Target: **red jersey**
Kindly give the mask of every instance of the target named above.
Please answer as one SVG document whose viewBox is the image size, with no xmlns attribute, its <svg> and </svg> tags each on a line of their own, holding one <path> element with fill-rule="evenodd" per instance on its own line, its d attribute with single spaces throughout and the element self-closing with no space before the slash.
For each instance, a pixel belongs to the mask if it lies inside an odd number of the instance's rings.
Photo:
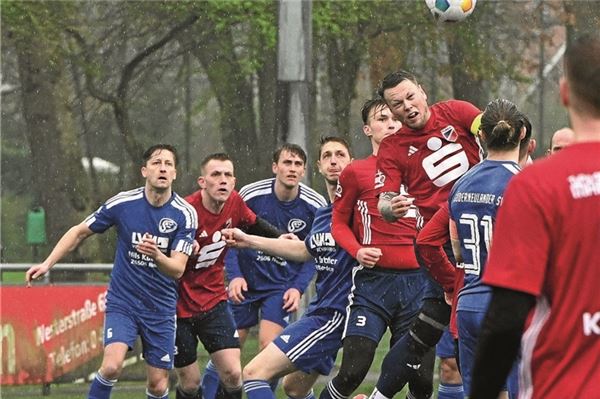
<svg viewBox="0 0 600 399">
<path fill-rule="evenodd" d="M 423 217 L 427 222 L 438 208 L 440 203 L 446 201 L 453 183 L 472 166 L 481 161 L 481 149 L 477 140 L 473 133 L 478 131 L 481 111 L 473 105 L 465 101 L 451 100 L 437 103 L 430 107 L 430 117 L 423 129 L 415 130 L 404 126 L 397 132 L 385 138 L 380 145 L 377 160 L 377 173 L 375 184 L 378 194 L 384 192 L 400 192 L 400 184 L 404 185 L 410 196 L 415 198 L 414 203 Z"/>
<path fill-rule="evenodd" d="M 215 214 L 206 209 L 202 204 L 202 192 L 199 190 L 184 198 L 196 209 L 198 216 L 198 226 L 195 239 L 200 244 L 200 250 L 197 256 L 191 256 L 188 260 L 185 271 L 179 282 L 179 296 L 177 304 L 177 316 L 181 318 L 192 317 L 201 312 L 206 312 L 228 297 L 224 281 L 224 257 L 227 249 L 225 242 L 221 240 L 221 230 L 225 228 L 241 227 L 256 224 L 256 216 L 253 211 L 248 208 L 237 192 L 233 191 L 219 214 Z"/>
<path fill-rule="evenodd" d="M 406 216 L 391 224 L 384 221 L 377 208 L 378 201 L 373 183 L 376 169 L 376 157 L 372 155 L 365 159 L 354 161 L 345 168 L 339 178 L 333 206 L 332 231 L 334 238 L 339 245 L 355 258 L 358 250 L 363 247 L 376 247 L 381 249 L 383 254 L 376 266 L 398 269 L 411 269 L 418 268 L 413 248 L 413 242 L 416 232 L 415 211 L 410 211 Z"/>
<path fill-rule="evenodd" d="M 526 398 L 598 398 L 600 387 L 600 219 L 600 142 L 574 144 L 547 158 L 527 167 L 510 181 L 498 214 L 493 241 L 483 280 L 488 284 L 530 294 L 537 297 L 537 302 L 531 313 L 522 338 L 522 360 L 520 390 Z"/>
</svg>

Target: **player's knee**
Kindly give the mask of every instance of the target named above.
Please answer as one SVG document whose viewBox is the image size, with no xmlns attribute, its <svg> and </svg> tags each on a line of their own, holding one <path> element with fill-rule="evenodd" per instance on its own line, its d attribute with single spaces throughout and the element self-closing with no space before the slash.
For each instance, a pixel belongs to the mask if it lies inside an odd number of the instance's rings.
<svg viewBox="0 0 600 399">
<path fill-rule="evenodd" d="M 310 393 L 311 388 L 306 389 L 306 387 L 303 387 L 286 379 L 283 379 L 283 389 L 288 398 L 297 398 L 299 399 L 304 398 Z"/>
<path fill-rule="evenodd" d="M 201 382 L 199 378 L 178 376 L 180 377 L 179 378 L 178 384 L 184 392 L 193 392 L 197 390 L 200 385 L 200 381 Z"/>
<path fill-rule="evenodd" d="M 243 368 L 242 373 L 242 377 L 243 381 L 256 380 L 268 380 L 269 378 L 262 373 L 262 367 L 260 367 L 253 362 L 251 362 Z"/>
<path fill-rule="evenodd" d="M 224 370 L 220 371 L 219 376 L 222 382 L 226 388 L 237 388 L 241 386 L 242 380 L 242 374 L 241 365 L 233 365 L 224 369 Z"/>
<path fill-rule="evenodd" d="M 440 361 L 440 382 L 448 384 L 458 384 L 462 382 L 461 376 L 457 366 L 455 358 L 441 358 Z"/>
<path fill-rule="evenodd" d="M 201 376 L 197 369 L 194 363 L 193 367 L 185 366 L 187 367 L 176 368 L 176 371 L 178 379 L 178 384 L 184 392 L 191 392 L 195 391 L 200 384 L 201 380 Z"/>
<path fill-rule="evenodd" d="M 442 299 L 428 299 L 424 300 L 422 308 L 421 313 L 427 316 L 432 320 L 436 323 L 443 326 L 442 330 L 447 326 L 450 320 L 451 310 L 450 306 Z"/>
<path fill-rule="evenodd" d="M 147 389 L 150 394 L 157 397 L 162 397 L 167 392 L 168 388 L 168 378 L 150 378 L 147 383 Z"/>
<path fill-rule="evenodd" d="M 113 380 L 118 379 L 122 371 L 122 362 L 108 361 L 105 360 L 102 364 L 100 370 L 100 374 L 106 379 Z"/>
<path fill-rule="evenodd" d="M 413 341 L 413 345 L 411 345 L 411 349 L 417 349 L 421 348 L 423 352 L 436 345 L 440 339 L 446 326 L 448 325 L 450 317 L 450 307 L 441 300 L 435 299 L 429 299 L 424 302 L 422 309 L 417 318 L 411 327 L 409 335 Z"/>
</svg>

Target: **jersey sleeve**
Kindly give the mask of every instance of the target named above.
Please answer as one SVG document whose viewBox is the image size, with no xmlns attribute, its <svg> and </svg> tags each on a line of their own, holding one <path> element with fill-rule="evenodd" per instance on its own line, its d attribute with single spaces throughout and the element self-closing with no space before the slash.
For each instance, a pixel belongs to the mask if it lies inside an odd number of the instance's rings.
<svg viewBox="0 0 600 399">
<path fill-rule="evenodd" d="M 449 240 L 449 222 L 448 203 L 445 202 L 420 232 L 417 238 L 417 249 L 432 277 L 443 287 L 445 292 L 452 292 L 454 289 L 456 270 L 448 258 L 442 246 Z"/>
<path fill-rule="evenodd" d="M 115 207 L 108 207 L 105 203 L 95 211 L 95 212 L 89 215 L 83 222 L 95 233 L 102 233 L 115 224 L 117 219 L 115 216 L 116 211 Z"/>
<path fill-rule="evenodd" d="M 239 277 L 244 277 L 242 273 L 239 265 L 238 256 L 238 250 L 234 248 L 229 248 L 226 253 L 224 260 L 227 279 L 229 281 Z"/>
<path fill-rule="evenodd" d="M 458 118 L 463 122 L 465 128 L 467 128 L 473 135 L 477 136 L 480 128 L 481 122 L 482 111 L 472 104 L 470 102 L 458 100 L 454 100 L 452 104 L 452 109 L 455 113 Z"/>
<path fill-rule="evenodd" d="M 257 217 L 255 213 L 253 212 L 239 195 L 238 193 L 234 191 L 235 201 L 236 201 L 235 205 L 235 209 L 239 209 L 240 219 L 240 224 L 243 226 L 248 226 L 252 225 L 256 223 Z"/>
<path fill-rule="evenodd" d="M 293 282 L 291 283 L 290 288 L 296 288 L 302 294 L 304 293 L 316 271 L 315 266 L 315 262 L 311 258 L 311 260 L 304 262 L 299 272 Z"/>
<path fill-rule="evenodd" d="M 349 253 L 352 257 L 356 258 L 357 253 L 361 246 L 351 228 L 352 218 L 355 204 L 359 195 L 356 185 L 356 178 L 353 167 L 349 166 L 344 169 L 339 178 L 333 205 L 332 224 L 332 234 L 337 244 Z"/>
<path fill-rule="evenodd" d="M 181 217 L 181 224 L 172 241 L 171 250 L 174 251 L 180 252 L 188 256 L 188 257 L 192 255 L 193 245 L 197 227 L 198 227 L 198 220 L 196 210 L 191 206 L 187 206 L 187 213 Z"/>
<path fill-rule="evenodd" d="M 510 181 L 506 190 L 502 205 L 499 209 L 489 257 L 483 279 L 484 283 L 494 286 L 520 291 L 536 296 L 540 294 L 545 277 L 550 247 L 551 217 L 544 211 L 543 204 L 551 199 L 540 190 L 535 178 L 525 170 Z"/>
<path fill-rule="evenodd" d="M 382 140 L 379 149 L 377 157 L 377 169 L 374 183 L 374 187 L 378 195 L 384 192 L 394 192 L 399 193 L 402 182 L 402 175 L 398 163 L 398 158 L 395 150 L 393 136 L 395 135 L 390 135 Z"/>
</svg>

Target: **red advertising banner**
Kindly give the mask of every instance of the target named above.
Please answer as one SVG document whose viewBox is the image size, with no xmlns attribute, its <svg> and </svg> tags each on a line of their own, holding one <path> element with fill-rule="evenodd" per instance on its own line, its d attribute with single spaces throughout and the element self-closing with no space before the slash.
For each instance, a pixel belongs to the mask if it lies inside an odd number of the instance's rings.
<svg viewBox="0 0 600 399">
<path fill-rule="evenodd" d="M 30 287 L 6 286 L 0 287 L 1 306 L 0 385 L 32 384 L 49 382 L 66 373 L 73 371 L 93 358 L 102 354 L 103 349 L 102 341 L 106 294 L 107 286 L 91 285 L 77 286 L 38 286 Z"/>
</svg>

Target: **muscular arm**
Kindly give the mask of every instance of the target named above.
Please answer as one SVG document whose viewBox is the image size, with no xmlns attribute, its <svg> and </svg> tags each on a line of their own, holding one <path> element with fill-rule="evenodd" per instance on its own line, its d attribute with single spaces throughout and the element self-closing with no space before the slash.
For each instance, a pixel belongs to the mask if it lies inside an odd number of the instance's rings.
<svg viewBox="0 0 600 399">
<path fill-rule="evenodd" d="M 181 278 L 185 270 L 186 263 L 188 259 L 188 255 L 181 252 L 171 251 L 170 256 L 165 255 L 157 246 L 155 241 L 149 234 L 145 234 L 141 243 L 136 246 L 137 251 L 154 259 L 160 271 L 164 274 L 172 278 L 177 279 Z"/>
<path fill-rule="evenodd" d="M 223 229 L 223 236 L 228 245 L 237 248 L 248 248 L 256 250 L 260 250 L 271 255 L 281 257 L 296 262 L 303 262 L 313 259 L 308 251 L 303 241 L 297 240 L 292 240 L 284 238 L 270 238 L 247 234 L 236 228 L 237 229 Z"/>
<path fill-rule="evenodd" d="M 392 223 L 405 216 L 408 212 L 412 204 L 413 200 L 401 194 L 394 192 L 384 192 L 380 194 L 378 204 L 378 209 L 382 216 L 387 222 Z"/>
<path fill-rule="evenodd" d="M 473 399 L 497 397 L 505 381 L 519 350 L 521 337 L 526 319 L 535 302 L 535 297 L 526 293 L 495 287 L 489 307 L 483 323 L 479 343 L 477 348 L 473 370 L 473 378 L 470 398 Z"/>
<path fill-rule="evenodd" d="M 61 259 L 66 255 L 75 249 L 88 237 L 95 233 L 83 222 L 72 227 L 63 235 L 47 258 L 40 264 L 32 266 L 26 273 L 25 278 L 29 285 L 32 280 L 42 276 Z"/>
</svg>

